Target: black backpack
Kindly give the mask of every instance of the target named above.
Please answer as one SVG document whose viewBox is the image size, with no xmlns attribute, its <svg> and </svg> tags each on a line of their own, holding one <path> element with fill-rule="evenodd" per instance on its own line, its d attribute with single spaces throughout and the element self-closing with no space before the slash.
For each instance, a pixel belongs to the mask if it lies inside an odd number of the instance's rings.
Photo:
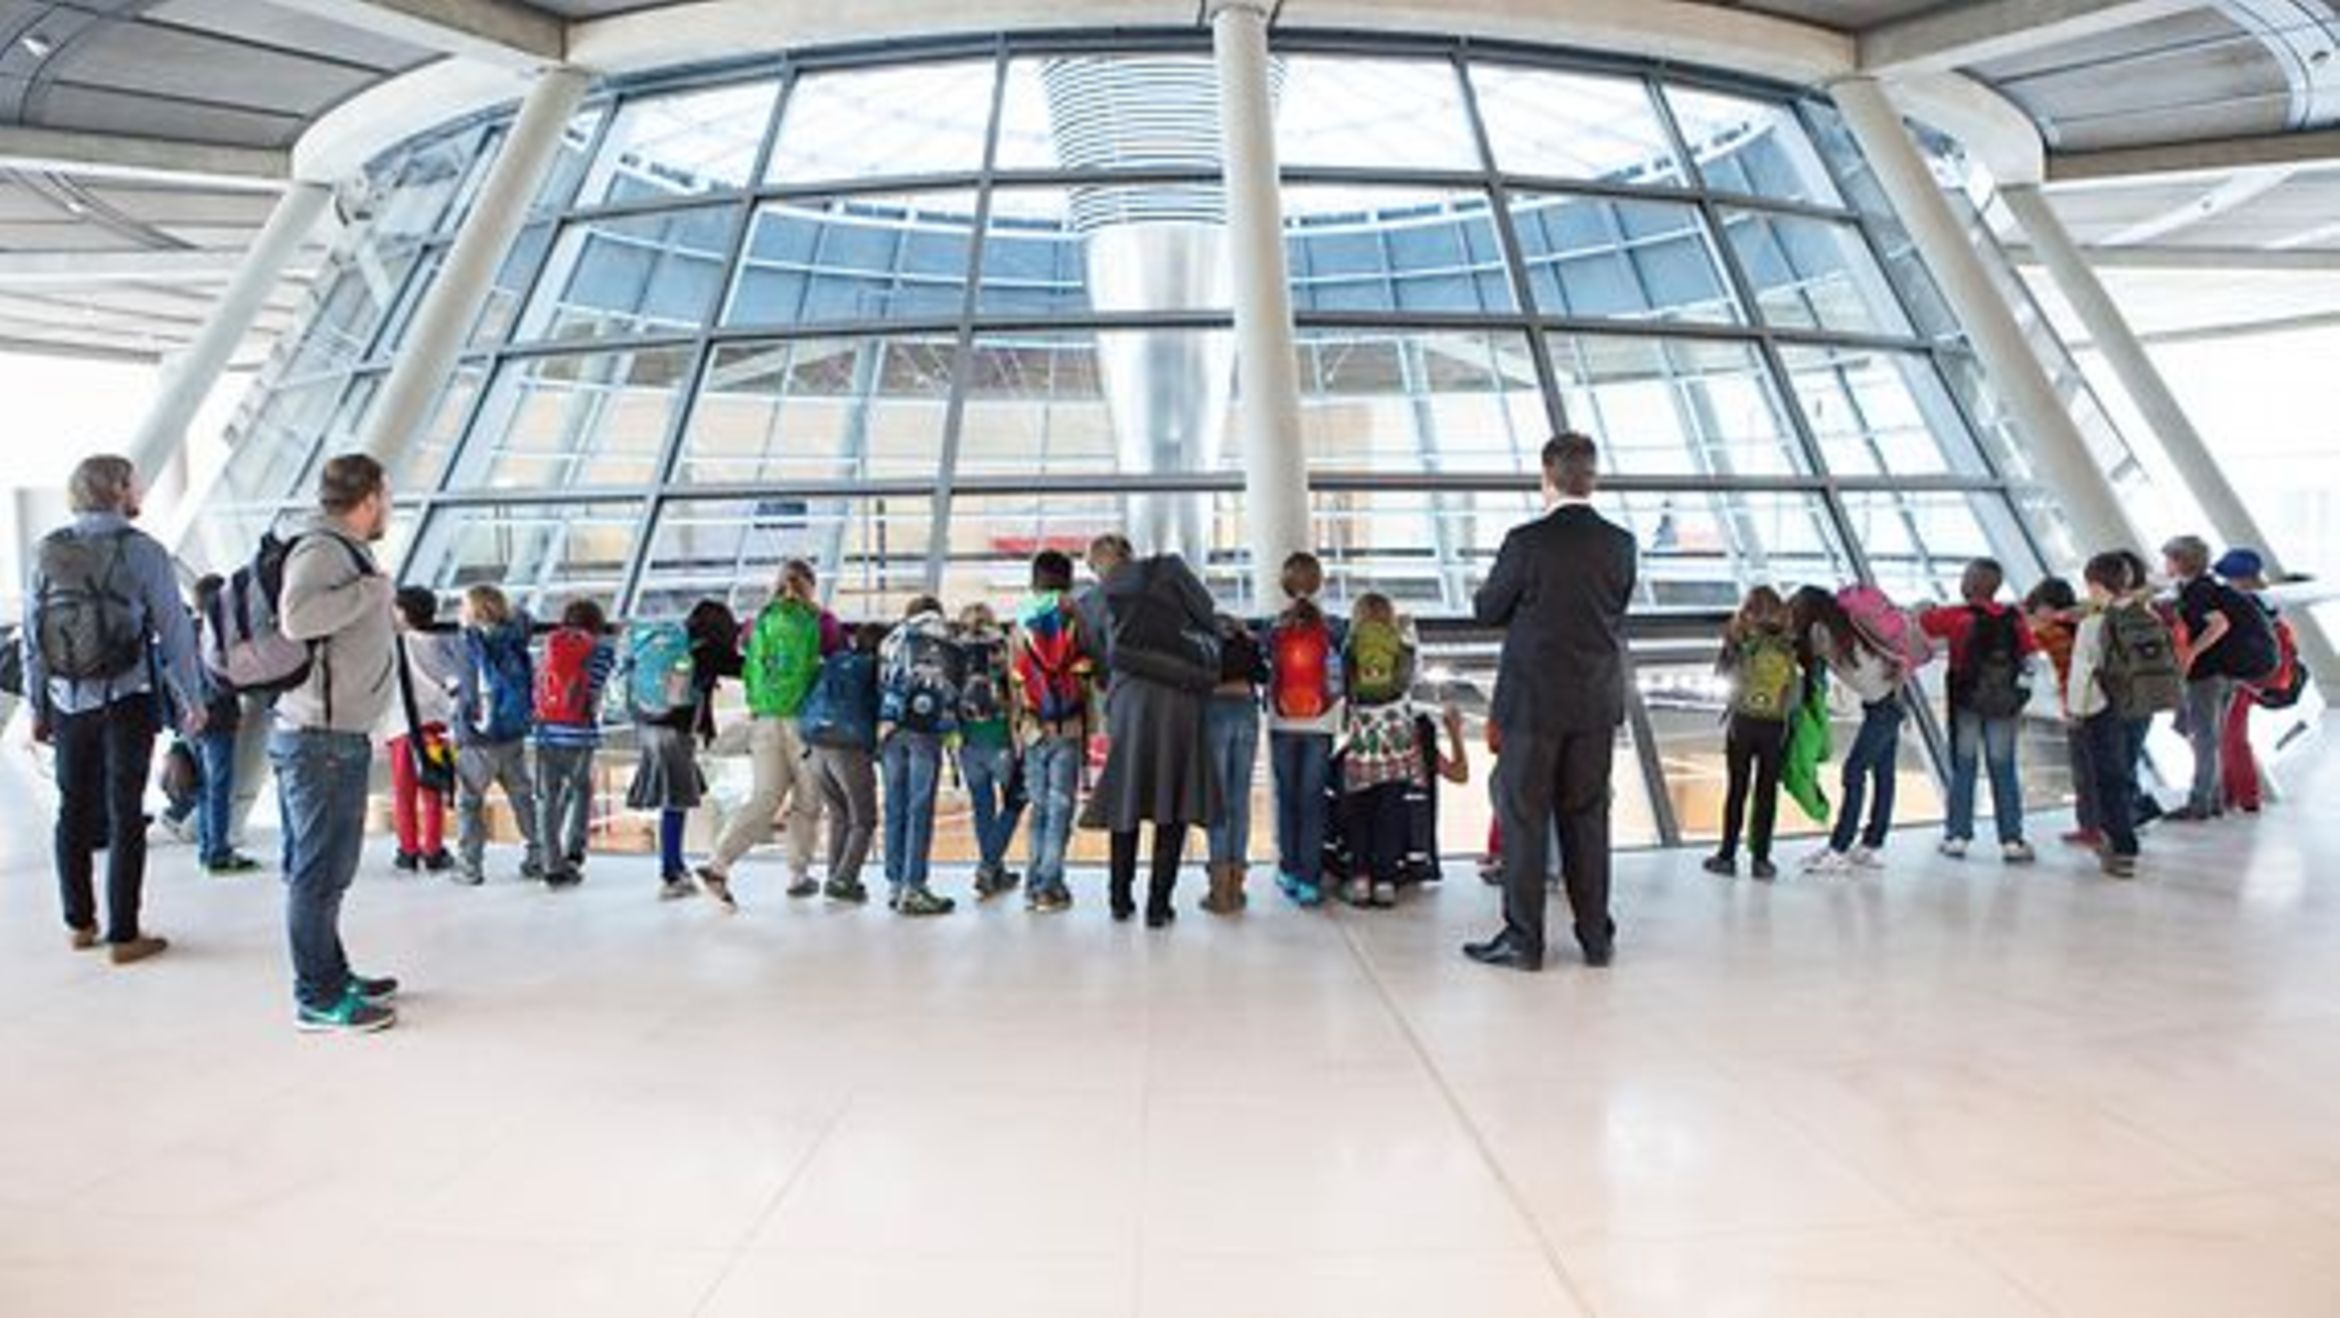
<svg viewBox="0 0 2340 1318">
<path fill-rule="evenodd" d="M 40 580 L 38 646 L 48 674 L 72 682 L 106 682 L 131 672 L 146 659 L 147 639 L 136 606 L 122 581 L 133 533 L 129 528 L 88 536 L 67 527 L 42 539 L 37 558 Z"/>
<path fill-rule="evenodd" d="M 1142 576 L 1137 590 L 1109 594 L 1107 599 L 1112 625 L 1111 665 L 1116 672 L 1199 694 L 1209 692 L 1220 680 L 1220 642 L 1215 630 L 1197 630 L 1189 620 L 1183 594 L 1170 574 L 1183 566 L 1174 557 L 1159 556 L 1139 561 L 1134 568 Z"/>
<path fill-rule="evenodd" d="M 2220 582 L 2216 587 L 2216 607 L 2229 621 L 2229 634 L 2219 645 L 2228 675 L 2246 682 L 2261 682 L 2277 676 L 2282 660 L 2281 648 L 2276 636 L 2273 621 L 2264 605 L 2255 598 Z"/>
<path fill-rule="evenodd" d="M 2017 617 L 2012 610 L 1996 612 L 1977 606 L 1968 639 L 1964 664 L 1949 685 L 1952 706 L 1990 719 L 2017 718 L 2029 705 L 2031 693 L 2027 685 Z"/>
</svg>

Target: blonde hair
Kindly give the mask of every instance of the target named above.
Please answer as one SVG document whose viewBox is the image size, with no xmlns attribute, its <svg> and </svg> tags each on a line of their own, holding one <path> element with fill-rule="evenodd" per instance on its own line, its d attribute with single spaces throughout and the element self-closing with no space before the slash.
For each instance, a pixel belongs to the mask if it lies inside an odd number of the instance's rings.
<svg viewBox="0 0 2340 1318">
<path fill-rule="evenodd" d="M 1726 628 L 1726 636 L 1733 643 L 1741 642 L 1757 632 L 1784 633 L 1790 629 L 1790 612 L 1786 603 L 1774 588 L 1768 585 L 1757 585 L 1749 590 Z"/>
<path fill-rule="evenodd" d="M 68 482 L 69 502 L 74 513 L 121 512 L 128 502 L 135 480 L 135 468 L 128 459 L 117 455 L 97 455 L 85 459 L 76 466 Z"/>
<path fill-rule="evenodd" d="M 501 625 L 511 620 L 512 611 L 509 599 L 501 589 L 491 584 L 482 583 L 468 588 L 463 597 L 463 611 L 468 622 L 477 627 L 489 627 Z"/>
<path fill-rule="evenodd" d="M 997 614 L 987 602 L 976 601 L 963 606 L 958 620 L 961 627 L 970 630 L 994 630 L 999 626 Z"/>
</svg>

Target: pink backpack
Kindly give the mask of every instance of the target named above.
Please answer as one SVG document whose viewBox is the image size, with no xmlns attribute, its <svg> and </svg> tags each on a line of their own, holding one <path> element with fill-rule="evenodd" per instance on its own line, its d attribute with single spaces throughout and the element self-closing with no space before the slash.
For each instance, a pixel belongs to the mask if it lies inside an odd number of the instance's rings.
<svg viewBox="0 0 2340 1318">
<path fill-rule="evenodd" d="M 1931 641 L 1909 615 L 1879 589 L 1871 585 L 1858 584 L 1844 587 L 1837 595 L 1838 602 L 1850 618 L 1861 640 L 1873 649 L 1896 661 L 1905 681 L 1933 660 L 1934 650 Z"/>
</svg>

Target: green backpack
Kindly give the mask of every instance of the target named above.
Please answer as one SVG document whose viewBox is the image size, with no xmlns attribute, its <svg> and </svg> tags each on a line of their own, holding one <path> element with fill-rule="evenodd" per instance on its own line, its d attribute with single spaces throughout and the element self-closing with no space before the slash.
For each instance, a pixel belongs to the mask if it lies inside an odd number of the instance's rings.
<svg viewBox="0 0 2340 1318">
<path fill-rule="evenodd" d="M 763 718 L 795 718 L 817 679 L 821 664 L 821 613 L 815 606 L 796 599 L 779 599 L 766 606 L 758 616 L 747 643 L 743 667 L 744 684 L 751 715 Z"/>
<path fill-rule="evenodd" d="M 1349 696 L 1357 702 L 1368 705 L 1388 704 L 1407 696 L 1410 680 L 1408 656 L 1402 632 L 1393 624 L 1372 619 L 1359 624 L 1352 632 L 1349 650 L 1350 667 Z"/>
<path fill-rule="evenodd" d="M 1799 671 L 1793 646 L 1785 638 L 1758 634 L 1745 639 L 1739 646 L 1732 703 L 1733 713 L 1747 718 L 1773 722 L 1785 722 L 1796 706 Z"/>
</svg>

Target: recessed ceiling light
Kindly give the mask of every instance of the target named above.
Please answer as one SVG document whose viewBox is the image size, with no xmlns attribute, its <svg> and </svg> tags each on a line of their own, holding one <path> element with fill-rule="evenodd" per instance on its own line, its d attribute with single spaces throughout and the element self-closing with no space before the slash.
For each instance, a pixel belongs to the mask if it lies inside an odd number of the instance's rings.
<svg viewBox="0 0 2340 1318">
<path fill-rule="evenodd" d="M 45 59 L 54 52 L 56 46 L 53 40 L 38 32 L 25 33 L 19 40 L 19 45 L 36 59 Z"/>
</svg>

